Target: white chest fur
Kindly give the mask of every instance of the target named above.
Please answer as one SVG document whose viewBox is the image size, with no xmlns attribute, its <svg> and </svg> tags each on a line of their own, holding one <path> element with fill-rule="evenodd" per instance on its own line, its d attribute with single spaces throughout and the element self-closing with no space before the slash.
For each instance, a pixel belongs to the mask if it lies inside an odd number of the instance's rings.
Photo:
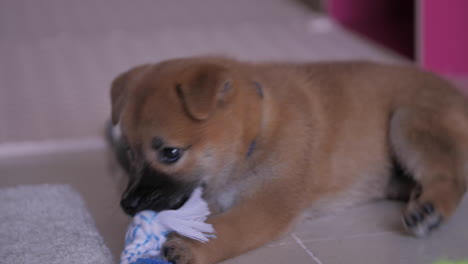
<svg viewBox="0 0 468 264">
<path fill-rule="evenodd" d="M 219 192 L 217 199 L 218 206 L 219 206 L 222 212 L 229 210 L 234 204 L 236 201 L 239 194 L 239 190 L 238 186 L 232 186 Z"/>
</svg>

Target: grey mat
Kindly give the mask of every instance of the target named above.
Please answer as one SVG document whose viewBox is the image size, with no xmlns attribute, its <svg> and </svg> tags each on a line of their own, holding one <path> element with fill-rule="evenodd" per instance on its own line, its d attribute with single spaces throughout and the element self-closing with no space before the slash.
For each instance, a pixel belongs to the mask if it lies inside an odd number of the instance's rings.
<svg viewBox="0 0 468 264">
<path fill-rule="evenodd" d="M 0 263 L 36 264 L 53 264 L 57 263 L 78 264 L 97 263 L 101 264 L 112 263 L 112 257 L 102 238 L 96 229 L 92 218 L 87 210 L 84 202 L 78 193 L 67 185 L 29 185 L 0 189 Z"/>
</svg>

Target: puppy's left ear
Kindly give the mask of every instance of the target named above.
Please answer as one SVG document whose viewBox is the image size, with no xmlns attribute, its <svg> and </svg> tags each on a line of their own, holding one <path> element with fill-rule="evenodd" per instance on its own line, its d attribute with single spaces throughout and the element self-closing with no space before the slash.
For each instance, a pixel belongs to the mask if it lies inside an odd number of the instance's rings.
<svg viewBox="0 0 468 264">
<path fill-rule="evenodd" d="M 176 85 L 177 93 L 187 113 L 193 118 L 200 121 L 208 119 L 220 103 L 225 103 L 232 91 L 232 84 L 228 76 L 228 71 L 224 66 L 213 64 L 207 64 L 205 65 L 199 66 L 195 69 L 190 69 L 183 73 L 181 77 L 182 82 Z"/>
</svg>

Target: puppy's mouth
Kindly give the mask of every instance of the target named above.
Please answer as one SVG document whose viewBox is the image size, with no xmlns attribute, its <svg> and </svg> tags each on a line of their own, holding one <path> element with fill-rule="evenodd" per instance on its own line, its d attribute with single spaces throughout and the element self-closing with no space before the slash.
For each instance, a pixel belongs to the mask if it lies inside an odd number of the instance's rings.
<svg viewBox="0 0 468 264">
<path fill-rule="evenodd" d="M 138 182 L 130 181 L 127 189 L 122 196 L 121 205 L 124 212 L 132 216 L 141 211 L 146 210 L 160 211 L 167 210 L 175 210 L 181 207 L 189 198 L 194 189 L 196 188 L 197 184 L 192 182 L 191 183 L 183 182 L 174 179 L 174 177 L 155 171 L 149 167 L 144 169 L 143 169 Z"/>
<path fill-rule="evenodd" d="M 186 203 L 190 196 L 190 194 L 186 194 L 188 195 L 184 195 L 178 199 L 178 202 L 174 203 L 174 205 L 169 209 L 172 210 L 176 210 L 183 206 Z"/>
</svg>

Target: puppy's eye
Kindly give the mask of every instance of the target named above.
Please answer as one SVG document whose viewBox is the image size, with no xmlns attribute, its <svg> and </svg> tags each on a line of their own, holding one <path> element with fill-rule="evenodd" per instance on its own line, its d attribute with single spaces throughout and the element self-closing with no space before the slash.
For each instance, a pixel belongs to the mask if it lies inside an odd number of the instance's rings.
<svg viewBox="0 0 468 264">
<path fill-rule="evenodd" d="M 183 150 L 179 148 L 165 147 L 159 153 L 159 160 L 164 163 L 169 164 L 175 163 L 176 162 L 181 158 L 183 154 Z"/>
</svg>

